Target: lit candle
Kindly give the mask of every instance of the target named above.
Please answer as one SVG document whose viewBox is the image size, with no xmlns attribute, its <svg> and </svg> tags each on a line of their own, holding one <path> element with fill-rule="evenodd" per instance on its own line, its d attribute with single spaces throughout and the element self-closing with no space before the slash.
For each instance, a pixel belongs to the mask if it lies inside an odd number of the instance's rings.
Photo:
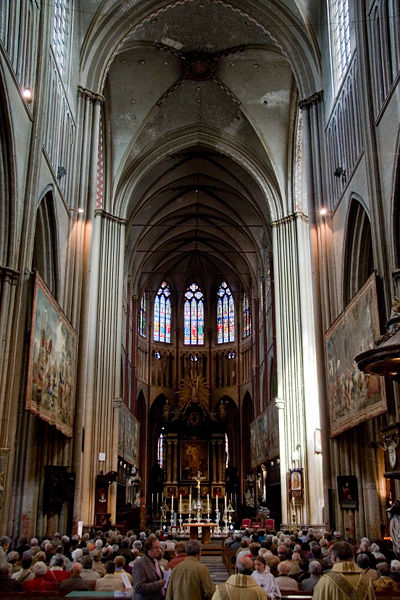
<svg viewBox="0 0 400 600">
<path fill-rule="evenodd" d="M 180 494 L 180 498 L 179 511 L 181 515 L 182 513 L 182 494 Z"/>
<path fill-rule="evenodd" d="M 189 498 L 189 513 L 191 513 L 192 501 L 192 496 L 190 491 Z"/>
<path fill-rule="evenodd" d="M 225 494 L 224 499 L 224 510 L 226 513 L 227 509 L 227 497 Z"/>
<path fill-rule="evenodd" d="M 207 495 L 207 513 L 211 512 L 210 511 L 209 495 L 208 493 Z"/>
<path fill-rule="evenodd" d="M 218 493 L 216 496 L 216 510 L 218 513 Z"/>
<path fill-rule="evenodd" d="M 172 494 L 171 499 L 171 515 L 173 515 L 173 507 L 174 501 L 174 497 Z"/>
<path fill-rule="evenodd" d="M 152 493 L 151 498 L 151 504 L 153 507 L 154 501 L 154 493 Z"/>
</svg>

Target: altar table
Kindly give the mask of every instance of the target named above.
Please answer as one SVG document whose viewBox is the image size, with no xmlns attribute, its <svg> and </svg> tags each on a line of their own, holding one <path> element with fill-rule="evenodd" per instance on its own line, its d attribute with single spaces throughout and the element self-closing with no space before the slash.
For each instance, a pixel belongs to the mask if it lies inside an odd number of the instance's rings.
<svg viewBox="0 0 400 600">
<path fill-rule="evenodd" d="M 199 539 L 199 529 L 201 529 L 201 541 L 203 544 L 207 544 L 211 543 L 211 528 L 217 527 L 217 523 L 198 523 L 184 523 L 183 527 L 189 527 L 189 535 L 190 539 Z"/>
</svg>

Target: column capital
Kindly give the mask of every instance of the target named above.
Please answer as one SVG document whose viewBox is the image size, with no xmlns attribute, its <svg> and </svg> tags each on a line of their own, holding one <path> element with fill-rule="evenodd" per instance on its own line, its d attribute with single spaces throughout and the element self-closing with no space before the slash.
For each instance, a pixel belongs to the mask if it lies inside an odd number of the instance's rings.
<svg viewBox="0 0 400 600">
<path fill-rule="evenodd" d="M 85 100 L 90 101 L 94 104 L 99 103 L 99 104 L 103 104 L 105 100 L 104 96 L 102 94 L 98 94 L 88 89 L 78 86 L 78 93 L 81 98 Z"/>
<path fill-rule="evenodd" d="M 272 221 L 271 224 L 272 227 L 276 227 L 298 219 L 302 219 L 307 222 L 308 221 L 308 217 L 305 213 L 301 211 L 296 211 L 298 212 L 293 213 L 275 221 Z"/>
<path fill-rule="evenodd" d="M 93 212 L 95 216 L 100 216 L 108 220 L 122 225 L 126 225 L 127 224 L 127 220 L 125 219 L 109 213 L 103 209 L 97 209 Z"/>
<path fill-rule="evenodd" d="M 304 110 L 305 108 L 309 109 L 312 105 L 322 101 L 323 95 L 323 91 L 319 91 L 306 98 L 299 101 L 298 104 L 300 110 Z"/>
<path fill-rule="evenodd" d="M 0 266 L 0 278 L 9 283 L 14 284 L 16 283 L 20 276 L 20 272 L 10 267 L 2 266 Z"/>
</svg>

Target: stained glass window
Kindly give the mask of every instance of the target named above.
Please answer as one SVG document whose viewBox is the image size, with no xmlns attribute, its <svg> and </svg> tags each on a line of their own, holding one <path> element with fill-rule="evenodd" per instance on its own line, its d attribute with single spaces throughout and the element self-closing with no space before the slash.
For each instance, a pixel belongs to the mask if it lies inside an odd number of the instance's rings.
<svg viewBox="0 0 400 600">
<path fill-rule="evenodd" d="M 146 337 L 146 297 L 143 295 L 141 299 L 139 314 L 139 334 L 144 337 Z"/>
<path fill-rule="evenodd" d="M 161 285 L 157 293 L 154 303 L 154 341 L 171 343 L 171 309 L 170 290 L 168 284 L 164 281 Z"/>
<path fill-rule="evenodd" d="M 242 300 L 242 319 L 243 333 L 243 337 L 248 337 L 251 333 L 251 321 L 249 303 L 248 297 L 244 292 Z"/>
<path fill-rule="evenodd" d="M 234 329 L 234 320 L 235 316 L 234 311 L 234 302 L 232 294 L 226 282 L 222 282 L 218 291 L 217 308 L 217 339 L 219 343 L 233 342 L 235 338 Z"/>
<path fill-rule="evenodd" d="M 184 344 L 188 345 L 199 344 L 204 344 L 204 299 L 202 291 L 197 284 L 193 283 L 187 288 L 185 293 L 184 312 Z"/>
</svg>

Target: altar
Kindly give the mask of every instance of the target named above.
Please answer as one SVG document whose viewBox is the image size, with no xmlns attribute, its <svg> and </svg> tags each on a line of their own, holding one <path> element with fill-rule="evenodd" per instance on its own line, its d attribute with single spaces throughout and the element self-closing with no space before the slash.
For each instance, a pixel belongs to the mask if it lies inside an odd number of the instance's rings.
<svg viewBox="0 0 400 600">
<path fill-rule="evenodd" d="M 211 523 L 194 522 L 190 523 L 184 523 L 183 526 L 185 528 L 189 528 L 189 535 L 190 539 L 199 539 L 199 530 L 201 530 L 201 541 L 203 544 L 207 544 L 211 543 L 211 528 L 217 527 L 217 523 Z"/>
</svg>

